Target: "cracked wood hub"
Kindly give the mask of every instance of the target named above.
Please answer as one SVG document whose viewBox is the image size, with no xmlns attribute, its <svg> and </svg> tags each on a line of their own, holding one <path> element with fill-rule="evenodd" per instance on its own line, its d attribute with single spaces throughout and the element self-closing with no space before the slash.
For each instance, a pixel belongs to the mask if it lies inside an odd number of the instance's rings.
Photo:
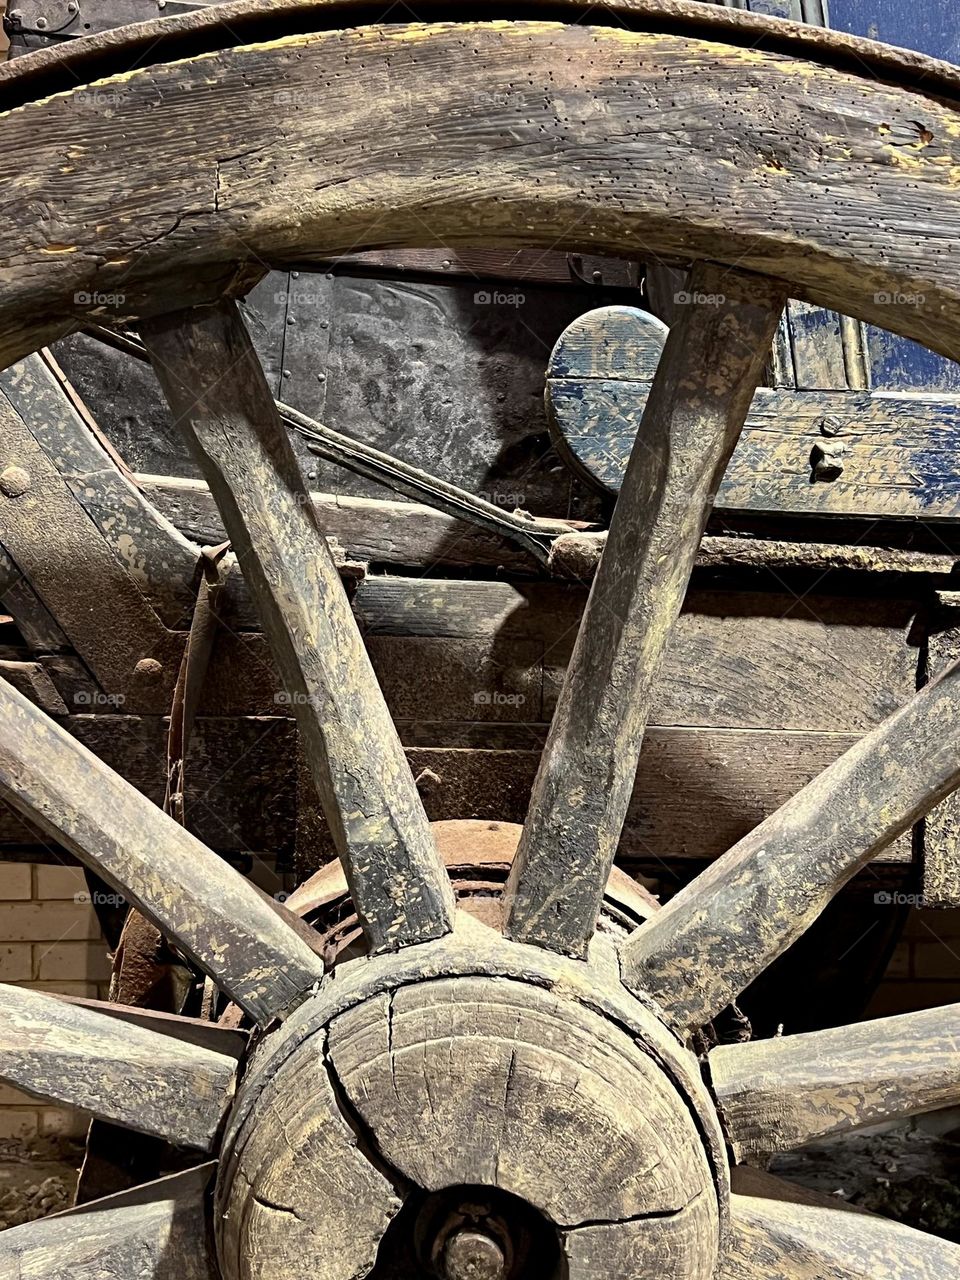
<svg viewBox="0 0 960 1280">
<path fill-rule="evenodd" d="M 386 990 L 358 996 L 331 1016 L 329 999 L 314 997 L 253 1063 L 229 1127 L 219 1189 L 221 1265 L 228 1280 L 272 1280 L 279 1275 L 309 1274 L 339 1280 L 385 1271 L 391 1258 L 410 1255 L 452 1280 L 464 1255 L 510 1275 L 558 1275 L 561 1255 L 571 1280 L 615 1273 L 689 1280 L 713 1277 L 719 1246 L 722 1196 L 701 1132 L 717 1127 L 702 1098 L 689 1097 L 677 1077 L 681 1048 L 636 1007 L 643 1034 L 586 1005 L 559 975 L 531 970 L 524 979 L 470 972 L 410 983 L 388 976 Z M 467 1212 L 476 1231 L 459 1233 L 436 1262 L 442 1220 Z"/>
</svg>

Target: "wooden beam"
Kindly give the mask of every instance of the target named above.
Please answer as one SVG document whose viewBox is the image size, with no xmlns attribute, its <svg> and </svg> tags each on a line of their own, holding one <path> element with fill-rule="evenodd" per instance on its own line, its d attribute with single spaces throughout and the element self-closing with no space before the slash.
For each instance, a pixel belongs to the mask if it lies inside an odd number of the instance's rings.
<svg viewBox="0 0 960 1280">
<path fill-rule="evenodd" d="M 954 1280 L 960 1271 L 960 1245 L 882 1218 L 853 1213 L 843 1204 L 834 1207 L 741 1195 L 731 1196 L 731 1224 L 726 1253 L 718 1269 L 718 1280 L 832 1280 Z"/>
<path fill-rule="evenodd" d="M 747 1161 L 800 1146 L 816 1138 L 960 1104 L 960 1005 L 954 1005 L 822 1031 L 718 1047 L 709 1056 L 712 1086 L 727 1135 L 738 1160 Z"/>
<path fill-rule="evenodd" d="M 176 1145 L 211 1150 L 233 1090 L 236 1058 L 105 1015 L 94 1007 L 65 1003 L 55 996 L 0 983 L 0 1078 L 34 1095 L 72 1106 L 142 1133 L 156 1135 Z"/>
<path fill-rule="evenodd" d="M 131 901 L 254 1018 L 265 1022 L 280 1014 L 324 976 L 323 963 L 255 888 L 5 682 L 0 682 L 0 796 L 45 834 L 54 839 Z"/>
<path fill-rule="evenodd" d="M 447 872 L 436 849 L 423 807 L 334 563 L 303 484 L 290 443 L 236 304 L 226 301 L 217 306 L 160 318 L 142 327 L 142 335 L 163 390 L 215 496 L 236 555 L 255 600 L 305 745 L 308 761 L 369 942 L 374 950 L 390 949 L 440 936 L 450 929 L 455 906 Z"/>
<path fill-rule="evenodd" d="M 213 1162 L 55 1215 L 0 1232 L 0 1280 L 102 1280 L 106 1277 L 135 1277 L 139 1280 L 215 1280 L 219 1274 L 210 1249 L 204 1194 L 217 1166 Z"/>
<path fill-rule="evenodd" d="M 956 663 L 868 734 L 671 900 L 657 918 L 630 936 L 622 951 L 623 979 L 631 989 L 657 1000 L 671 1024 L 684 1032 L 707 1022 L 802 934 L 844 884 L 864 864 L 960 784 L 960 663 Z"/>
<path fill-rule="evenodd" d="M 715 492 L 739 434 L 786 298 L 785 286 L 703 263 L 690 272 L 688 307 L 667 338 L 558 702 L 507 890 L 509 913 L 506 926 L 509 937 L 582 956 L 591 935 L 633 787 L 644 729 L 668 636 L 679 613 Z"/>
</svg>

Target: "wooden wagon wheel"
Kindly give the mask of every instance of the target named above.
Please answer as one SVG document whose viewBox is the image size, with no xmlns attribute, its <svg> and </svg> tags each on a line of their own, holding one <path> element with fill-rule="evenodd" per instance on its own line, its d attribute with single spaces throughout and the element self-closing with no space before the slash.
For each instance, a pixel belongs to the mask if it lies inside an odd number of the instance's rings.
<svg viewBox="0 0 960 1280">
<path fill-rule="evenodd" d="M 804 1202 L 790 1187 L 731 1183 L 730 1168 L 813 1137 L 960 1101 L 960 1007 L 712 1052 L 703 1075 L 686 1039 L 801 934 L 851 874 L 960 782 L 960 670 L 945 672 L 617 947 L 594 930 L 636 765 L 651 690 L 717 483 L 740 430 L 787 292 L 881 323 L 955 358 L 960 357 L 960 75 L 924 58 L 737 13 L 639 0 L 581 14 L 574 4 L 488 5 L 480 22 L 428 3 L 429 23 L 383 22 L 360 4 L 231 5 L 26 59 L 0 73 L 5 210 L 0 236 L 0 356 L 8 363 L 101 314 L 137 320 L 163 388 L 216 497 L 286 684 L 370 950 L 327 974 L 308 937 L 271 903 L 9 686 L 2 687 L 1 792 L 21 813 L 131 899 L 247 1013 L 256 1030 L 242 1066 L 225 1035 L 182 1020 L 149 1020 L 3 987 L 0 1074 L 19 1086 L 216 1158 L 187 1173 L 0 1235 L 2 1277 L 343 1278 L 436 1272 L 453 1280 L 531 1275 L 672 1277 L 676 1280 L 944 1280 L 960 1271 L 958 1246 L 886 1221 Z M 267 264 L 362 247 L 447 243 L 561 246 L 693 258 L 685 308 L 664 349 L 565 682 L 506 892 L 503 932 L 457 913 L 447 875 L 258 363 L 231 297 Z M 44 507 L 25 469 L 3 455 L 0 500 Z"/>
</svg>

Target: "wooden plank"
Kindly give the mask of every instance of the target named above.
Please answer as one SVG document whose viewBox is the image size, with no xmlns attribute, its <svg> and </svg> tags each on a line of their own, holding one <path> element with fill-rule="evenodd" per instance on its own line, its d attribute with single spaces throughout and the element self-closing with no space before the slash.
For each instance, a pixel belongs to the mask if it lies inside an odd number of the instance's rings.
<svg viewBox="0 0 960 1280">
<path fill-rule="evenodd" d="M 578 246 L 568 210 L 590 206 L 592 250 L 686 258 L 699 254 L 801 282 L 805 299 L 863 316 L 955 355 L 960 349 L 954 280 L 942 266 L 956 230 L 958 196 L 948 177 L 959 156 L 953 72 L 918 57 L 877 53 L 861 42 L 752 24 L 748 16 L 680 6 L 667 24 L 658 5 L 631 13 L 633 25 L 660 30 L 628 31 L 616 14 L 611 25 L 565 28 L 563 66 L 586 64 L 585 81 L 555 82 L 558 32 L 552 25 L 482 26 L 466 35 L 457 23 L 402 41 L 395 26 L 318 33 L 189 60 L 173 40 L 152 54 L 181 60 L 140 68 L 125 79 L 123 100 L 109 116 L 85 112 L 85 154 L 97 157 L 97 182 L 83 168 L 64 175 L 58 141 L 79 126 L 76 96 L 49 90 L 72 70 L 53 57 L 17 77 L 18 58 L 0 83 L 11 107 L 42 84 L 45 97 L 30 112 L 10 115 L 5 158 L 11 174 L 26 175 L 8 218 L 0 259 L 19 264 L 9 275 L 0 362 L 5 364 L 76 325 L 77 292 L 123 291 L 124 314 L 203 301 L 229 281 L 239 242 L 261 261 L 288 260 L 321 243 L 329 253 L 382 246 L 384 217 L 390 216 L 390 241 L 528 247 L 534 242 Z M 559 94 L 573 123 L 561 145 L 527 103 Z M 662 102 L 679 82 L 670 128 L 694 141 L 673 153 L 662 146 Z M 225 161 L 235 143 L 235 94 L 243 83 L 250 109 L 243 154 Z M 146 109 L 157 97 L 189 103 L 190 122 Z M 352 48 L 350 93 L 335 80 L 345 38 Z M 923 294 L 916 306 L 884 307 L 875 300 L 879 293 Z M 136 228 L 127 204 L 131 172 L 151 175 L 138 192 Z M 366 142 L 376 133 L 391 168 L 372 168 Z M 278 83 L 299 102 L 295 114 L 274 111 Z M 42 223 L 32 215 L 30 203 L 37 188 L 52 193 Z M 398 155 L 408 184 L 400 202 L 390 181 Z M 76 63 L 91 68 L 111 42 L 104 37 Z M 181 137 L 192 124 L 204 147 L 184 150 Z M 75 253 L 50 253 L 50 226 Z M 605 112 L 614 112 L 624 129 L 602 130 Z M 466 148 L 461 121 L 477 118 Z M 517 142 L 506 153 L 498 143 L 506 130 Z M 513 88 L 521 76 L 530 89 L 518 99 Z M 871 236 L 850 236 L 856 226 L 871 226 Z M 328 175 L 321 192 L 313 184 L 318 170 Z M 456 78 L 438 72 L 457 59 Z M 833 177 L 843 171 L 842 197 Z"/>
<path fill-rule="evenodd" d="M 720 1047 L 710 1053 L 710 1077 L 724 1127 L 737 1161 L 756 1161 L 777 1151 L 791 1150 L 819 1138 L 953 1106 L 960 1102 L 960 1077 L 957 1046 L 960 1035 L 960 1004 L 838 1028 Z"/>
<path fill-rule="evenodd" d="M 960 797 L 955 793 L 947 797 L 930 812 L 925 819 L 922 868 L 922 898 L 924 907 L 946 909 L 960 907 Z M 960 658 L 960 596 L 953 591 L 938 592 L 929 617 L 926 655 L 927 677 L 933 677 Z"/>
<path fill-rule="evenodd" d="M 82 508 L 52 459 L 42 449 L 4 392 L 0 391 L 0 540 L 109 697 L 128 700 L 141 711 L 159 711 L 169 705 L 169 696 L 159 698 L 158 672 L 171 664 L 179 642 L 176 634 L 168 630 L 87 512 Z M 92 591 L 76 570 L 79 564 L 97 585 Z"/>
<path fill-rule="evenodd" d="M 801 935 L 855 872 L 960 783 L 960 664 L 956 664 L 923 689 L 677 895 L 655 919 L 633 934 L 622 951 L 623 981 L 657 1000 L 672 1024 L 686 1031 L 707 1022 Z"/>
<path fill-rule="evenodd" d="M 319 527 L 273 399 L 234 303 L 222 303 L 216 307 L 159 318 L 142 329 L 142 336 L 174 414 L 201 465 L 219 507 L 258 609 L 302 736 L 311 771 L 350 884 L 353 900 L 373 950 L 390 949 L 442 935 L 450 929 L 455 907 L 450 883 L 331 555 Z"/>
<path fill-rule="evenodd" d="M 690 305 L 670 331 L 651 389 L 636 445 L 633 450 L 557 704 L 506 893 L 508 937 L 581 956 L 592 934 L 634 781 L 644 731 L 669 632 L 679 614 L 704 528 L 721 478 L 740 431 L 786 298 L 785 288 L 768 280 L 699 264 L 689 276 Z"/>
<path fill-rule="evenodd" d="M 619 861 L 683 861 L 718 858 L 859 739 L 859 733 L 649 727 L 643 744 L 641 762 L 618 850 Z M 293 855 L 295 831 L 292 819 L 304 802 L 298 799 L 295 731 L 292 719 L 247 720 L 200 717 L 196 723 L 188 774 L 187 804 L 193 833 L 211 847 L 235 855 L 261 852 L 286 859 Z M 400 720 L 398 726 L 412 772 L 437 779 L 422 787 L 423 802 L 430 820 L 472 817 L 522 822 L 548 727 L 544 722 Z M 68 727 L 90 748 L 155 802 L 163 798 L 163 723 L 160 719 L 98 715 L 68 722 Z M 0 845 L 5 857 L 40 840 L 12 811 L 0 806 Z M 912 856 L 909 833 L 878 854 L 879 861 L 910 864 Z M 312 841 L 328 855 L 334 850 L 328 829 L 321 822 Z"/>
<path fill-rule="evenodd" d="M 531 573 L 536 569 L 534 558 L 517 546 L 482 529 L 457 520 L 423 504 L 313 491 L 311 497 L 321 528 L 326 531 L 335 557 L 384 565 L 408 566 L 413 568 L 499 566 L 510 572 Z M 205 482 L 176 476 L 139 474 L 136 479 L 152 502 L 183 532 L 198 542 L 214 544 L 224 539 L 223 522 Z"/>
<path fill-rule="evenodd" d="M 952 1280 L 960 1267 L 960 1245 L 883 1218 L 851 1213 L 844 1204 L 833 1207 L 785 1202 L 772 1199 L 735 1195 L 731 1199 L 731 1227 L 729 1243 L 718 1274 L 718 1280 L 870 1280 Z"/>
<path fill-rule="evenodd" d="M 125 896 L 169 936 L 250 1014 L 262 1022 L 277 1016 L 324 975 L 323 963 L 251 885 L 13 689 L 4 683 L 0 689 L 4 731 L 0 744 L 0 795 L 47 836 L 57 841 Z"/>
<path fill-rule="evenodd" d="M 130 1023 L 108 1017 L 94 1008 L 67 1004 L 52 995 L 0 983 L 0 1078 L 38 1097 L 76 1107 L 97 1117 L 185 1146 L 211 1151 L 233 1090 L 237 1061 L 231 1056 L 189 1044 Z"/>
<path fill-rule="evenodd" d="M 321 525 L 327 532 L 336 559 L 347 561 L 373 562 L 378 566 L 403 566 L 413 568 L 497 567 L 514 576 L 536 571 L 535 563 L 521 548 L 422 504 L 312 492 L 311 497 Z M 827 569 L 944 577 L 951 575 L 958 558 L 948 552 L 906 550 L 867 543 L 848 544 L 830 540 L 826 531 L 823 541 L 789 541 L 706 533 L 697 554 L 697 568 L 769 568 L 777 572 L 805 570 L 815 574 Z M 216 544 L 226 538 L 221 519 L 205 482 L 173 476 L 137 474 L 137 483 L 161 512 L 185 534 L 200 544 Z"/>
<path fill-rule="evenodd" d="M 194 595 L 192 588 L 199 550 L 157 511 L 121 469 L 116 455 L 108 451 L 78 407 L 83 405 L 49 352 L 30 356 L 0 374 L 0 388 L 41 449 L 60 474 L 66 488 L 92 521 L 119 563 L 169 627 L 182 626 L 191 609 Z M 21 464 L 29 470 L 29 461 Z"/>
<path fill-rule="evenodd" d="M 6 1230 L 0 1235 L 0 1277 L 4 1280 L 103 1280 L 104 1276 L 135 1277 L 139 1280 L 214 1280 L 218 1273 L 210 1246 L 205 1211 L 205 1193 L 216 1166 L 212 1163 L 152 1182 L 133 1191 L 101 1199 L 65 1212 Z"/>
</svg>

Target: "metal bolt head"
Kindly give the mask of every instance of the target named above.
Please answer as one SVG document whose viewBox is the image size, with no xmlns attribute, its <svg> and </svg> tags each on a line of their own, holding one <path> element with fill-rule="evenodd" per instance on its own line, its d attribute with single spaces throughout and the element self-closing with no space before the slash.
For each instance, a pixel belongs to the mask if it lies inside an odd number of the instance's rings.
<svg viewBox="0 0 960 1280">
<path fill-rule="evenodd" d="M 76 0 L 71 0 L 67 5 L 67 12 L 72 15 L 78 13 L 80 7 Z"/>
<path fill-rule="evenodd" d="M 5 496 L 12 498 L 19 497 L 29 489 L 31 482 L 31 477 L 25 469 L 15 465 L 5 468 L 0 475 L 0 491 Z"/>
<path fill-rule="evenodd" d="M 18 9 L 13 9 L 8 12 L 8 17 L 11 22 L 18 24 L 22 22 L 23 16 L 23 11 Z"/>
<path fill-rule="evenodd" d="M 827 481 L 836 480 L 842 473 L 844 469 L 843 456 L 846 450 L 846 446 L 844 442 L 837 440 L 826 440 L 821 443 L 815 444 L 811 452 L 811 464 L 814 480 Z"/>
<path fill-rule="evenodd" d="M 43 30 L 47 27 L 48 23 L 46 17 L 41 16 L 36 19 L 35 25 L 38 30 Z"/>
<path fill-rule="evenodd" d="M 840 434 L 844 429 L 844 424 L 842 419 L 836 414 L 831 414 L 823 417 L 819 424 L 821 433 L 827 437 L 834 437 Z"/>
<path fill-rule="evenodd" d="M 448 1239 L 443 1252 L 443 1270 L 447 1280 L 504 1280 L 506 1261 L 502 1250 L 497 1242 L 488 1235 L 476 1230 L 462 1229 L 457 1231 Z"/>
</svg>

